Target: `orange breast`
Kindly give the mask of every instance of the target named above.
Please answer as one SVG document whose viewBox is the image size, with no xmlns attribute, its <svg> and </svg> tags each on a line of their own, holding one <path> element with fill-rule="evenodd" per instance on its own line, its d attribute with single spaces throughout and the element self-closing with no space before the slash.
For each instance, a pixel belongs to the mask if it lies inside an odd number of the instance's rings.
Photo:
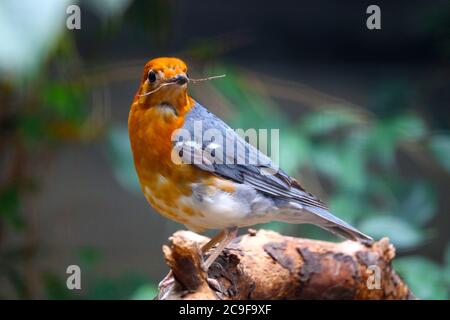
<svg viewBox="0 0 450 320">
<path fill-rule="evenodd" d="M 184 118 L 157 107 L 145 108 L 140 108 L 136 101 L 131 109 L 129 117 L 129 135 L 136 169 L 142 189 L 147 199 L 154 208 L 163 215 L 180 223 L 189 224 L 189 219 L 202 213 L 178 200 L 183 197 L 188 197 L 192 196 L 191 184 L 209 178 L 209 174 L 191 165 L 174 163 L 171 158 L 173 144 L 171 140 L 172 133 L 183 125 Z"/>
</svg>

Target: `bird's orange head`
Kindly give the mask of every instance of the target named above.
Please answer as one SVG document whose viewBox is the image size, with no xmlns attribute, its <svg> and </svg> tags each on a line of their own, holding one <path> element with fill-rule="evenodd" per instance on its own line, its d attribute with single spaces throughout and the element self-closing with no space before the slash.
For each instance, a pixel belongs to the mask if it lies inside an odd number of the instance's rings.
<svg viewBox="0 0 450 320">
<path fill-rule="evenodd" d="M 154 58 L 145 64 L 143 73 L 138 91 L 135 98 L 141 106 L 147 108 L 164 104 L 171 105 L 181 112 L 192 103 L 187 94 L 187 85 L 189 81 L 186 64 L 181 59 L 169 57 Z"/>
<path fill-rule="evenodd" d="M 178 197 L 189 196 L 190 192 L 190 186 L 200 175 L 204 175 L 201 171 L 190 165 L 177 165 L 172 159 L 173 144 L 172 137 L 173 132 L 183 126 L 186 114 L 196 102 L 187 95 L 187 85 L 189 81 L 186 64 L 181 59 L 164 57 L 151 60 L 145 64 L 141 81 L 130 110 L 128 122 L 130 142 L 137 174 L 144 193 L 151 204 L 162 214 L 182 223 L 187 223 L 186 217 L 177 213 L 173 206 L 177 206 Z M 191 212 L 188 207 L 184 210 Z"/>
</svg>

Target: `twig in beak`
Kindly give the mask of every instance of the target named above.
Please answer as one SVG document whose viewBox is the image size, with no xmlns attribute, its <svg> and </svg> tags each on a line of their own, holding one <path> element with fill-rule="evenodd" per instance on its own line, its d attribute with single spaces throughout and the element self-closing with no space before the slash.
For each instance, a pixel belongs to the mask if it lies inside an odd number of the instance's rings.
<svg viewBox="0 0 450 320">
<path fill-rule="evenodd" d="M 152 94 L 158 91 L 163 87 L 171 85 L 173 85 L 176 83 L 172 82 L 167 82 L 169 83 L 164 83 L 160 85 L 160 86 L 155 89 L 144 94 L 139 95 L 140 97 L 145 96 L 151 95 Z"/>
<path fill-rule="evenodd" d="M 189 82 L 195 83 L 203 81 L 214 80 L 214 79 L 223 78 L 227 75 L 224 74 L 223 75 L 213 76 L 204 78 L 196 79 L 191 79 L 190 77 Z"/>
<path fill-rule="evenodd" d="M 226 75 L 224 74 L 222 75 L 214 76 L 203 78 L 197 79 L 193 79 L 189 78 L 188 81 L 189 82 L 195 83 L 205 81 L 212 80 L 220 78 L 224 78 Z M 141 97 L 150 95 L 158 91 L 163 87 L 176 84 L 176 82 L 168 82 L 162 84 L 158 87 L 155 89 L 144 94 L 138 95 Z"/>
</svg>

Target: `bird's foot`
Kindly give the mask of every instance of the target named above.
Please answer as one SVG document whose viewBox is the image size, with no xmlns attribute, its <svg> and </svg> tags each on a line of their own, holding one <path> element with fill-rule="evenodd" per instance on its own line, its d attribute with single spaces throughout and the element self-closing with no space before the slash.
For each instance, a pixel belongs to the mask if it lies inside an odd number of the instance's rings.
<svg viewBox="0 0 450 320">
<path fill-rule="evenodd" d="M 170 285 L 171 284 L 173 284 L 175 280 L 174 279 L 173 274 L 171 269 L 168 274 L 161 280 L 158 286 L 159 289 L 163 289 Z"/>
<path fill-rule="evenodd" d="M 206 272 L 207 272 L 212 263 L 216 260 L 221 253 L 232 240 L 237 237 L 238 228 L 236 227 L 232 227 L 225 229 L 216 248 L 214 248 L 206 260 L 202 259 L 202 269 Z M 207 252 L 209 248 L 212 248 L 212 245 L 208 246 L 211 242 L 210 240 L 210 243 L 206 244 L 202 249 L 203 252 Z M 208 247 L 208 249 L 205 248 Z"/>
<path fill-rule="evenodd" d="M 175 280 L 171 269 L 168 274 L 164 277 L 158 285 L 159 292 L 158 299 L 160 300 L 164 300 L 165 296 L 170 292 L 175 283 Z"/>
<path fill-rule="evenodd" d="M 200 267 L 202 271 L 206 273 L 207 276 L 210 268 L 212 263 L 211 263 L 208 261 L 209 255 L 203 255 L 201 258 L 201 262 Z"/>
</svg>

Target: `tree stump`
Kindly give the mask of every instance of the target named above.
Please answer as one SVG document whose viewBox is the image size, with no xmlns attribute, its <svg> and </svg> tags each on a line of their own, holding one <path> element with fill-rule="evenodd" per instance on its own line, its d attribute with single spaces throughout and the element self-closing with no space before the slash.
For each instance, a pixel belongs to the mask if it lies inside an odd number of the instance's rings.
<svg viewBox="0 0 450 320">
<path fill-rule="evenodd" d="M 413 295 L 401 278 L 393 269 L 391 263 L 395 255 L 395 248 L 386 237 L 369 245 L 351 241 L 336 243 L 283 236 L 273 231 L 263 230 L 257 231 L 250 229 L 247 234 L 237 237 L 222 253 L 206 273 L 202 268 L 202 255 L 200 249 L 209 239 L 189 231 L 178 231 L 169 238 L 170 245 L 163 247 L 164 256 L 175 277 L 174 283 L 159 292 L 158 299 L 212 299 L 235 300 L 270 299 L 414 299 Z"/>
</svg>

